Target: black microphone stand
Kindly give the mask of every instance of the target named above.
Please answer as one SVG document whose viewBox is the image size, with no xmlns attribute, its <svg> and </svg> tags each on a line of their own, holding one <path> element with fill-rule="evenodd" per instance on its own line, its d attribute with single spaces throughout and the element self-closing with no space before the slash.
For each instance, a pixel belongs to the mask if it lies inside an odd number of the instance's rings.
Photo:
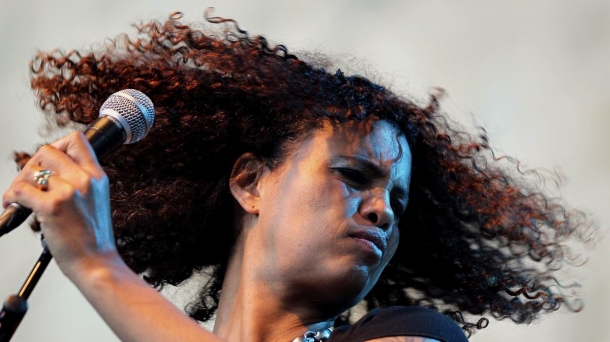
<svg viewBox="0 0 610 342">
<path fill-rule="evenodd" d="M 27 300 L 52 258 L 51 254 L 43 240 L 44 249 L 40 256 L 20 290 L 17 294 L 9 295 L 6 299 L 0 314 L 0 342 L 8 342 L 11 338 L 22 320 L 27 311 L 28 307 Z"/>
</svg>

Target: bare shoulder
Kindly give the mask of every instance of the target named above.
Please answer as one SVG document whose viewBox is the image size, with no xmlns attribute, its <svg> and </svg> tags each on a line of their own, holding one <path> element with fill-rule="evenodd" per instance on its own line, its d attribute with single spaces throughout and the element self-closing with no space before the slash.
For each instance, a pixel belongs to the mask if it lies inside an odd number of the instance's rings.
<svg viewBox="0 0 610 342">
<path fill-rule="evenodd" d="M 393 336 L 391 337 L 386 337 L 374 339 L 366 341 L 367 342 L 439 342 L 438 340 L 430 338 L 414 336 Z"/>
</svg>

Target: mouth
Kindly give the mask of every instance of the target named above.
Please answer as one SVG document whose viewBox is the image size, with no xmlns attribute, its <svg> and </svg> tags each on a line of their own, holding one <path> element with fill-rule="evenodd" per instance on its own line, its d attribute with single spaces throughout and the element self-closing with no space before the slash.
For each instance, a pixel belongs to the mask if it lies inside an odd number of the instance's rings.
<svg viewBox="0 0 610 342">
<path fill-rule="evenodd" d="M 370 248 L 376 249 L 380 255 L 383 255 L 386 249 L 386 241 L 383 235 L 376 230 L 364 229 L 366 230 L 362 230 L 356 231 L 350 234 L 350 237 L 354 238 L 360 242 L 364 244 Z"/>
</svg>

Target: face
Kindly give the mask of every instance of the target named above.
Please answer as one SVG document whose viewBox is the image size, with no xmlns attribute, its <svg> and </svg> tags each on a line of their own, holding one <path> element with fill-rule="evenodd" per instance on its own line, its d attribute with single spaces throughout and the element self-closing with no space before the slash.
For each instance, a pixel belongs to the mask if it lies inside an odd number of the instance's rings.
<svg viewBox="0 0 610 342">
<path fill-rule="evenodd" d="M 363 122 L 329 123 L 299 144 L 283 164 L 264 174 L 259 181 L 260 197 L 259 212 L 256 224 L 250 233 L 258 238 L 262 275 L 268 283 L 289 286 L 296 298 L 304 293 L 315 294 L 322 303 L 332 303 L 341 311 L 357 303 L 372 287 L 396 250 L 399 238 L 397 223 L 407 204 L 411 165 L 411 154 L 405 137 L 391 124 L 379 119 Z"/>
</svg>

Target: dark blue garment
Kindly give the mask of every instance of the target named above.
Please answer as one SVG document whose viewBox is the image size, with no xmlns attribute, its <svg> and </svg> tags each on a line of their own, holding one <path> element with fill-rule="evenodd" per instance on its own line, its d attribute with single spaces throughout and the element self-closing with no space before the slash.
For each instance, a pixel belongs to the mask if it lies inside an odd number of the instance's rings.
<svg viewBox="0 0 610 342">
<path fill-rule="evenodd" d="M 421 307 L 412 307 L 396 306 L 388 308 L 372 310 L 352 325 L 346 325 L 334 329 L 328 342 L 360 342 L 378 338 L 393 336 L 414 336 L 432 338 L 444 342 L 468 342 L 464 332 L 454 321 L 439 312 L 429 309 Z"/>
</svg>

